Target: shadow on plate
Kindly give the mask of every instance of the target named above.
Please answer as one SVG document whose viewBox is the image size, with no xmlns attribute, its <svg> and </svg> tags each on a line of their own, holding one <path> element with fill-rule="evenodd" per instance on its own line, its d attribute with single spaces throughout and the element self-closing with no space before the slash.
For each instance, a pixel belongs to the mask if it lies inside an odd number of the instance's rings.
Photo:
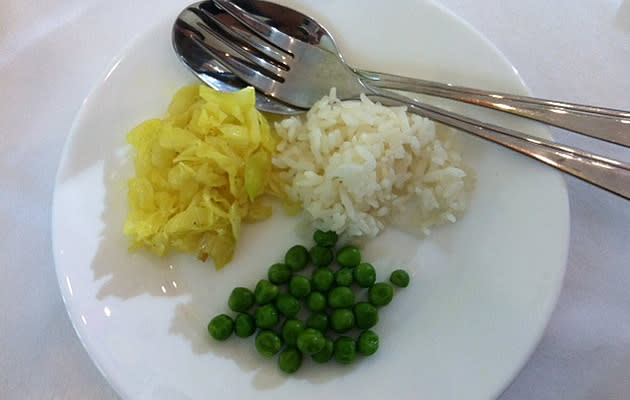
<svg viewBox="0 0 630 400">
<path fill-rule="evenodd" d="M 279 387 L 288 379 L 301 379 L 318 384 L 341 378 L 369 360 L 361 360 L 350 366 L 342 366 L 332 362 L 324 366 L 305 358 L 302 368 L 296 374 L 289 376 L 278 370 L 276 357 L 266 360 L 255 351 L 254 337 L 243 339 L 234 336 L 224 342 L 216 342 L 207 334 L 207 324 L 212 317 L 220 313 L 229 313 L 227 299 L 232 288 L 238 286 L 254 287 L 257 281 L 263 278 L 269 265 L 280 260 L 276 260 L 300 235 L 297 231 L 300 224 L 294 221 L 289 223 L 295 234 L 280 238 L 275 235 L 261 234 L 267 231 L 286 231 L 288 218 L 279 218 L 245 227 L 240 245 L 248 248 L 247 255 L 236 254 L 232 265 L 217 271 L 211 264 L 198 261 L 194 255 L 182 254 L 159 257 L 145 250 L 127 251 L 129 243 L 122 230 L 127 211 L 127 178 L 132 175 L 133 162 L 128 150 L 120 150 L 106 159 L 103 176 L 105 191 L 104 207 L 101 217 L 103 224 L 99 246 L 91 265 L 95 281 L 102 282 L 97 294 L 98 301 L 113 298 L 125 300 L 147 295 L 152 297 L 169 298 L 176 304 L 168 333 L 182 337 L 188 341 L 192 352 L 199 355 L 211 354 L 215 357 L 232 361 L 243 371 L 252 375 L 251 383 L 257 390 L 269 390 Z M 149 324 L 153 315 L 143 316 Z M 266 260 L 262 266 L 259 260 Z"/>
</svg>

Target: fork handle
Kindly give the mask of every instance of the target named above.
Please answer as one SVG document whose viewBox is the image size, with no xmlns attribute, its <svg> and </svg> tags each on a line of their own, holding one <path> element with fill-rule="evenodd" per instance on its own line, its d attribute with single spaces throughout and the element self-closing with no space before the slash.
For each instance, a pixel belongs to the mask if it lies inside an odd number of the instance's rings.
<svg viewBox="0 0 630 400">
<path fill-rule="evenodd" d="M 355 71 L 363 82 L 373 87 L 407 91 L 450 99 L 502 111 L 531 119 L 626 147 L 630 147 L 630 111 L 618 110 L 515 95 L 476 89 L 376 72 L 355 69 Z"/>
<path fill-rule="evenodd" d="M 513 130 L 486 123 L 436 107 L 417 102 L 393 92 L 371 89 L 373 94 L 369 98 L 376 99 L 387 105 L 407 105 L 408 111 L 480 137 L 508 148 L 535 159 L 559 170 L 574 176 L 626 199 L 630 200 L 630 165 L 619 161 L 610 159 L 532 136 Z"/>
</svg>

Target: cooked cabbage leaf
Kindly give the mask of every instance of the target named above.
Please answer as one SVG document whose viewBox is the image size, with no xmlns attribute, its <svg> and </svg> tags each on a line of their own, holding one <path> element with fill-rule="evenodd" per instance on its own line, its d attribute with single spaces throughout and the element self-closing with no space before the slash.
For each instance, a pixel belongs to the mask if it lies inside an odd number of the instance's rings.
<svg viewBox="0 0 630 400">
<path fill-rule="evenodd" d="M 221 268 L 232 260 L 241 229 L 241 224 L 254 222 L 271 217 L 271 207 L 263 202 L 266 194 L 285 200 L 284 183 L 275 173 L 271 160 L 278 141 L 264 116 L 255 109 L 255 93 L 253 87 L 232 93 L 218 92 L 204 85 L 193 85 L 181 89 L 175 94 L 165 119 L 153 119 L 143 122 L 128 133 L 127 140 L 136 150 L 135 166 L 136 176 L 128 182 L 129 213 L 124 226 L 124 233 L 131 238 L 133 248 L 145 247 L 159 255 L 165 255 L 171 250 L 194 253 L 202 260 L 211 258 L 217 268 Z"/>
</svg>

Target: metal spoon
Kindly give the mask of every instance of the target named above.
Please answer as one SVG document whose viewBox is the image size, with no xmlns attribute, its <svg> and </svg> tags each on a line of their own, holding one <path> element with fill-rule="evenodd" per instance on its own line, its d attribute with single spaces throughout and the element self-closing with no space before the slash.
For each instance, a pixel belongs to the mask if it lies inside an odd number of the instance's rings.
<svg viewBox="0 0 630 400">
<path fill-rule="evenodd" d="M 204 26 L 207 32 L 229 37 L 225 53 L 218 53 L 221 62 L 238 76 L 270 96 L 297 107 L 308 108 L 328 92 L 331 86 L 335 86 L 341 99 L 357 98 L 360 93 L 376 88 L 401 90 L 449 98 L 529 118 L 621 145 L 630 147 L 630 112 L 605 108 L 492 92 L 359 69 L 346 64 L 331 34 L 313 19 L 293 9 L 261 0 L 245 0 L 239 1 L 215 0 L 193 4 L 177 19 L 184 24 L 189 20 L 193 30 Z"/>
<path fill-rule="evenodd" d="M 630 200 L 630 165 L 577 149 L 469 118 L 435 107 L 418 102 L 394 92 L 350 79 L 338 81 L 332 78 L 339 78 L 347 67 L 336 51 L 332 37 L 309 18 L 297 12 L 275 4 L 257 0 L 250 0 L 239 3 L 259 7 L 254 15 L 224 0 L 215 0 L 193 4 L 184 10 L 177 19 L 173 28 L 173 46 L 184 63 L 203 80 L 219 90 L 232 89 L 246 86 L 243 81 L 270 96 L 277 97 L 299 107 L 291 108 L 284 103 L 260 97 L 256 107 L 262 110 L 283 114 L 305 111 L 299 108 L 314 103 L 316 98 L 306 98 L 319 90 L 313 82 L 317 77 L 306 74 L 298 84 L 305 88 L 303 92 L 285 83 L 296 83 L 298 76 L 286 75 L 286 81 L 282 76 L 270 86 L 266 84 L 273 78 L 273 71 L 288 71 L 288 67 L 271 64 L 269 60 L 259 60 L 259 57 L 271 54 L 277 59 L 285 54 L 296 54 L 295 50 L 289 51 L 282 45 L 308 46 L 302 51 L 317 53 L 316 58 L 335 61 L 342 67 L 336 70 L 340 75 L 330 76 L 325 90 L 319 96 L 327 95 L 329 86 L 335 86 L 343 91 L 355 87 L 364 90 L 386 105 L 407 105 L 409 112 L 415 113 L 505 146 Z M 274 15 L 274 10 L 301 18 L 307 22 L 299 24 L 294 20 L 279 19 L 285 24 L 277 23 L 278 27 L 267 25 L 275 20 L 265 15 Z M 317 73 L 319 65 L 315 63 L 304 71 Z M 244 12 L 249 19 L 242 25 Z M 270 89 L 282 89 L 278 94 Z M 264 68 L 274 66 L 271 71 Z"/>
</svg>

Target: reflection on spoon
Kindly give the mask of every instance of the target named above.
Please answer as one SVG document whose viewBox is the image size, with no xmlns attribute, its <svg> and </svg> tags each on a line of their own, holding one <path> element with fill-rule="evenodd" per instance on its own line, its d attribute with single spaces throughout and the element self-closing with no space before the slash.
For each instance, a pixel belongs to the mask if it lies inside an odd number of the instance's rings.
<svg viewBox="0 0 630 400">
<path fill-rule="evenodd" d="M 172 42 L 174 50 L 182 62 L 201 80 L 213 89 L 226 92 L 232 92 L 250 86 L 243 81 L 223 66 L 215 59 L 202 47 L 198 41 L 194 40 L 195 35 L 194 31 L 198 28 L 187 25 L 185 21 L 178 19 L 173 27 L 172 36 Z M 284 103 L 264 95 L 257 91 L 256 94 L 256 107 L 260 111 L 283 115 L 294 115 L 304 113 L 306 110 L 290 106 Z"/>
</svg>

